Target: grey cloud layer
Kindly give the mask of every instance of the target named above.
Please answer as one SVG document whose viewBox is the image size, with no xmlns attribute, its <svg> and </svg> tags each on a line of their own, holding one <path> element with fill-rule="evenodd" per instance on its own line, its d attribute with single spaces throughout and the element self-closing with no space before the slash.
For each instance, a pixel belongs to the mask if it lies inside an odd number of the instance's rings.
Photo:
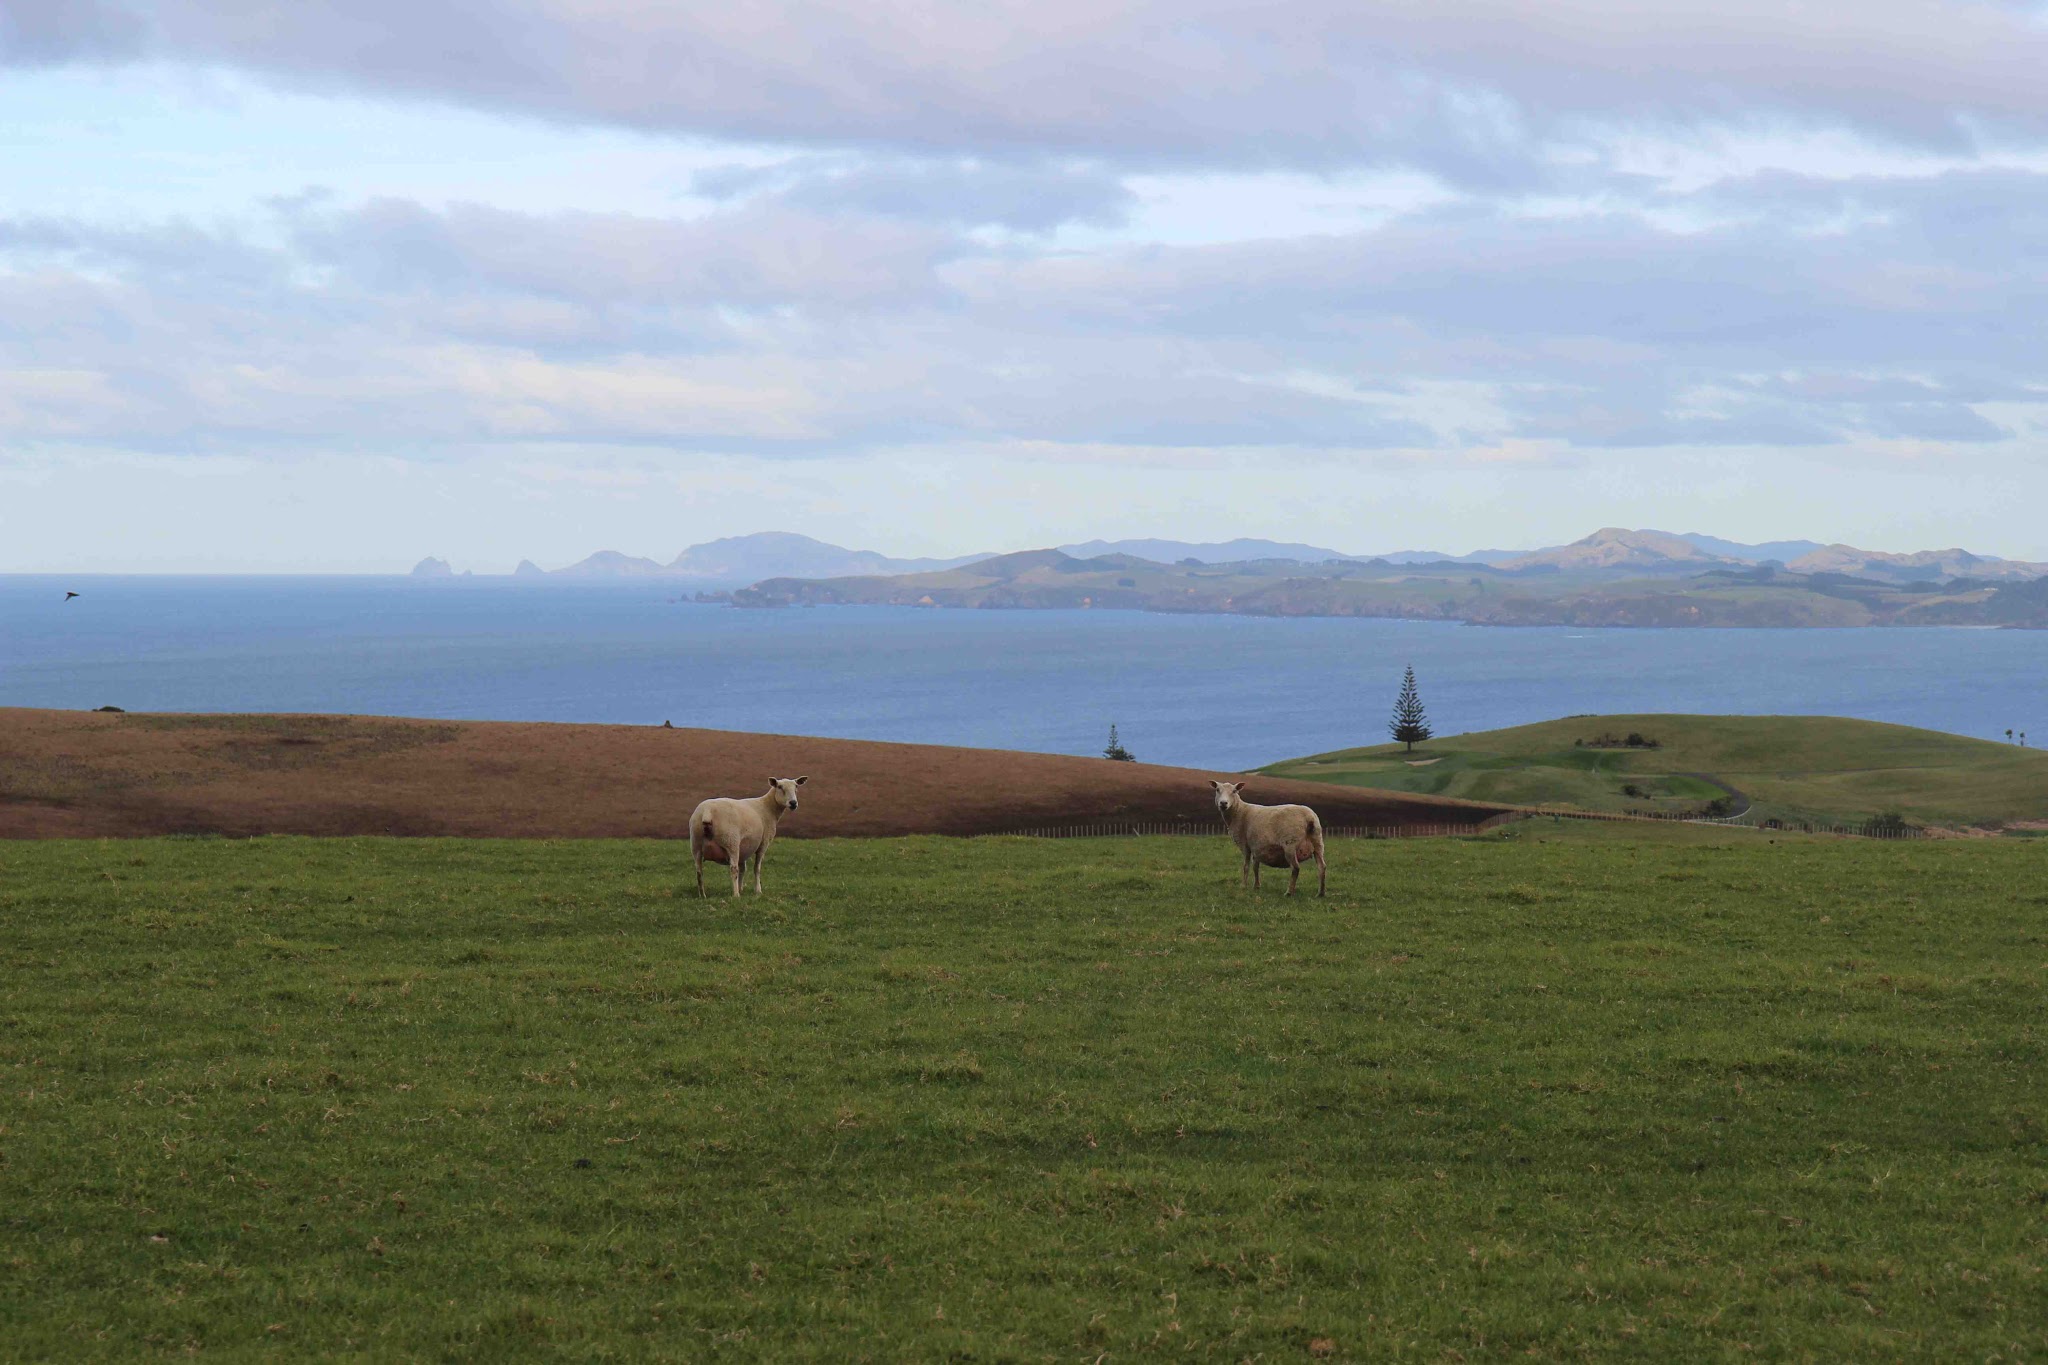
<svg viewBox="0 0 2048 1365">
<path fill-rule="evenodd" d="M 729 206 L 690 220 L 308 199 L 280 202 L 261 232 L 125 229 L 53 220 L 0 220 L 0 441 L 101 441 L 175 449 L 244 448 L 294 441 L 381 451 L 509 441 L 633 442 L 798 455 L 902 444 L 1480 450 L 1513 438 L 1569 446 L 1820 445 L 1867 437 L 1962 446 L 2006 438 L 2042 400 L 2048 367 L 2048 256 L 2039 247 L 2048 178 L 2003 171 L 1914 180 L 1715 186 L 1691 207 L 1729 217 L 1722 228 L 1679 233 L 1632 212 L 1532 218 L 1465 204 L 1349 234 L 1202 247 L 1111 248 L 1084 253 L 986 246 L 947 205 L 921 217 L 890 197 L 863 210 L 816 205 L 813 167 L 728 186 Z M 1430 397 L 1444 384 L 1485 400 L 1445 412 Z"/>
<path fill-rule="evenodd" d="M 1777 118 L 1936 145 L 1965 146 L 1984 128 L 2039 136 L 2048 125 L 2048 38 L 2037 7 L 1972 0 L 1860 0 L 1856 3 L 1788 4 L 1781 0 L 1578 0 L 1568 5 L 1516 0 L 1141 0 L 1013 0 L 981 5 L 933 5 L 911 0 L 652 5 L 636 0 L 299 0 L 11 0 L 0 14 L 0 58 L 18 62 L 168 60 L 235 65 L 296 86 L 404 94 L 558 117 L 745 139 L 989 156 L 1081 156 L 1190 165 L 1416 164 L 1468 182 L 1525 174 L 1533 144 L 1578 139 L 1592 123 L 1668 127 Z"/>
</svg>

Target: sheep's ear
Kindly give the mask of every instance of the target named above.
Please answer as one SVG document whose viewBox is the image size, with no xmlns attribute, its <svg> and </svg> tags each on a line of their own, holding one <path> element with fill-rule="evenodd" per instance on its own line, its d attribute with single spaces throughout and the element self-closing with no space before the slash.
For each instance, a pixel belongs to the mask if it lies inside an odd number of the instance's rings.
<svg viewBox="0 0 2048 1365">
<path fill-rule="evenodd" d="M 806 783 L 808 779 L 806 774 L 795 779 L 796 784 L 800 786 Z"/>
<path fill-rule="evenodd" d="M 1212 789 L 1220 790 L 1223 785 L 1219 780 L 1211 780 Z"/>
</svg>

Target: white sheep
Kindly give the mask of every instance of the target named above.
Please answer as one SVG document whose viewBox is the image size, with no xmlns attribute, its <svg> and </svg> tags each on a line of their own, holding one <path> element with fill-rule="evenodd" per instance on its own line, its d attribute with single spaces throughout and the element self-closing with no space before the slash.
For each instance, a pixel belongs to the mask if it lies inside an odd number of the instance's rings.
<svg viewBox="0 0 2048 1365">
<path fill-rule="evenodd" d="M 798 808 L 797 788 L 807 781 L 806 775 L 795 778 L 771 779 L 767 793 L 752 799 L 710 798 L 700 803 L 692 813 L 690 831 L 698 894 L 704 897 L 703 867 L 706 860 L 730 866 L 734 897 L 741 895 L 744 867 L 751 857 L 757 896 L 762 893 L 761 863 L 767 849 L 776 837 L 778 821 L 784 813 Z"/>
<path fill-rule="evenodd" d="M 1242 796 L 1244 783 L 1212 781 L 1215 803 L 1232 838 L 1243 856 L 1241 886 L 1247 876 L 1253 889 L 1258 888 L 1260 866 L 1288 867 L 1291 873 L 1288 894 L 1294 894 L 1302 863 L 1313 857 L 1319 871 L 1319 896 L 1326 894 L 1327 878 L 1323 828 L 1314 810 L 1298 804 L 1269 806 L 1247 803 Z"/>
</svg>

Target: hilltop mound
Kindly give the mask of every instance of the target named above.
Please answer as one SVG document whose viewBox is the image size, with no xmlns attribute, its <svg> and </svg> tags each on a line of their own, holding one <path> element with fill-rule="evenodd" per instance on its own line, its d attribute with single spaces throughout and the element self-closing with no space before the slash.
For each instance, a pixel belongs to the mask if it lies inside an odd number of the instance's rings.
<svg viewBox="0 0 2048 1365">
<path fill-rule="evenodd" d="M 1043 754 L 638 726 L 460 722 L 338 716 L 109 714 L 0 708 L 0 837 L 134 836 L 169 833 L 551 837 L 677 837 L 703 796 L 757 794 L 770 776 L 810 775 L 802 806 L 784 830 L 790 836 L 974 835 L 1048 825 L 1120 821 L 1215 823 L 1206 781 L 1229 774 Z M 1331 826 L 1421 823 L 1477 824 L 1503 809 L 1385 792 L 1343 792 L 1308 782 L 1255 781 L 1254 797 L 1272 801 L 1313 800 Z"/>
<path fill-rule="evenodd" d="M 1575 570 L 1592 569 L 1684 570 L 1695 571 L 1710 566 L 1742 562 L 1706 551 L 1686 538 L 1661 532 L 1608 527 L 1569 545 L 1525 555 L 1509 560 L 1504 567 L 1515 569 L 1546 567 Z"/>
<path fill-rule="evenodd" d="M 1833 573 L 1883 581 L 1924 582 L 1950 579 L 2001 580 L 2032 580 L 2048 574 L 2048 565 L 1977 555 L 1959 548 L 1899 554 L 1868 551 L 1836 543 L 1793 560 L 1787 567 L 1796 572 L 1812 574 Z"/>
<path fill-rule="evenodd" d="M 1039 549 L 1007 553 L 981 560 L 967 567 L 967 572 L 977 577 L 1007 580 L 1035 570 L 1052 569 L 1057 571 L 1082 562 L 1056 549 Z"/>
</svg>

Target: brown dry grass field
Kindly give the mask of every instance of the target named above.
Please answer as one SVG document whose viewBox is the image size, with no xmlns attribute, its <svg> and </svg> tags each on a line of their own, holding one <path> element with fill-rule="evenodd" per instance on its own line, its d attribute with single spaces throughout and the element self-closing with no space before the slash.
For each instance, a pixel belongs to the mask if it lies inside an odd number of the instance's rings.
<svg viewBox="0 0 2048 1365">
<path fill-rule="evenodd" d="M 347 716 L 121 714 L 0 708 L 0 838 L 125 837 L 175 833 L 609 838 L 679 836 L 695 803 L 708 795 L 756 795 L 771 776 L 809 775 L 804 802 L 782 829 L 787 836 L 971 835 L 1113 820 L 1215 823 L 1206 781 L 1235 774 L 1019 752 L 636 726 L 440 721 Z M 1252 800 L 1312 803 L 1328 825 L 1479 824 L 1505 807 L 1297 781 L 1252 778 Z"/>
</svg>

